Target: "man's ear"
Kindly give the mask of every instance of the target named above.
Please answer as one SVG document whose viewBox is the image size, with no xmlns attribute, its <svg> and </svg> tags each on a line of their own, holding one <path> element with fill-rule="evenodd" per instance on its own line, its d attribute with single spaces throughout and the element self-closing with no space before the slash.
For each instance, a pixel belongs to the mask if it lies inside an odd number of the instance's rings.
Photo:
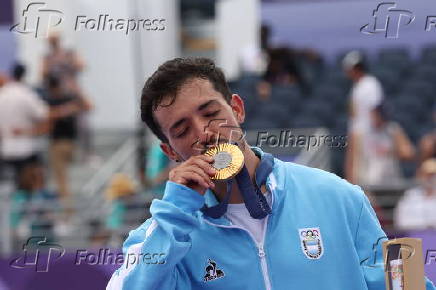
<svg viewBox="0 0 436 290">
<path fill-rule="evenodd" d="M 232 94 L 231 102 L 230 104 L 237 120 L 239 124 L 242 124 L 244 122 L 245 118 L 245 112 L 244 103 L 241 97 L 237 94 Z"/>
<path fill-rule="evenodd" d="M 168 143 L 165 143 L 161 142 L 160 145 L 160 147 L 164 153 L 169 159 L 174 161 L 179 162 L 181 161 L 181 157 L 176 153 Z"/>
</svg>

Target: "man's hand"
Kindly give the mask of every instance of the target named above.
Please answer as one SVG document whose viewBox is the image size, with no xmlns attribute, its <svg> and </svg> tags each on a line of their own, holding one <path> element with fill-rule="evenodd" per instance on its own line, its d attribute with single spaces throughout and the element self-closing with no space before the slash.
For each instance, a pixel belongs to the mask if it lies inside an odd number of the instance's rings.
<svg viewBox="0 0 436 290">
<path fill-rule="evenodd" d="M 211 165 L 214 160 L 212 157 L 204 155 L 198 155 L 196 156 L 191 156 L 191 157 L 169 172 L 169 180 L 173 182 L 181 184 L 187 186 L 203 195 L 209 187 L 213 189 L 215 186 L 210 178 L 217 172 Z"/>
</svg>

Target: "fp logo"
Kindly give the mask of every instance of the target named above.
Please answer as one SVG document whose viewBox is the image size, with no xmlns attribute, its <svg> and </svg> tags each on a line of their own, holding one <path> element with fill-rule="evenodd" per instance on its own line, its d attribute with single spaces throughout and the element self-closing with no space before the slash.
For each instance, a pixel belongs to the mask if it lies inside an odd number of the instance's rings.
<svg viewBox="0 0 436 290">
<path fill-rule="evenodd" d="M 63 14 L 61 11 L 50 9 L 46 9 L 46 4 L 42 2 L 34 2 L 29 4 L 28 4 L 27 8 L 23 10 L 21 17 L 21 21 L 10 28 L 10 32 L 11 31 L 23 34 L 33 34 L 35 38 L 42 37 L 47 37 L 51 28 L 58 26 L 62 22 L 63 18 Z"/>
<path fill-rule="evenodd" d="M 48 272 L 49 264 L 52 259 L 56 260 L 61 258 L 65 254 L 65 249 L 61 246 L 57 244 L 47 242 L 47 237 L 30 237 L 27 241 L 23 246 L 23 255 L 15 259 L 10 262 L 10 266 L 14 268 L 22 269 L 28 267 L 34 267 L 37 272 Z M 41 252 L 47 253 L 46 257 L 41 255 Z"/>
<path fill-rule="evenodd" d="M 206 149 L 203 143 L 198 139 L 191 144 L 191 148 L 195 150 L 200 151 L 202 155 L 205 151 L 211 147 L 219 145 L 222 142 L 233 143 L 237 143 L 239 146 L 239 142 L 245 138 L 246 132 L 241 129 L 241 127 L 237 126 L 229 125 L 226 119 L 211 119 L 208 123 L 203 129 L 203 135 L 201 139 L 206 141 Z M 229 128 L 229 135 L 228 139 L 223 136 L 219 132 L 218 135 L 211 134 L 210 130 L 212 127 L 221 128 Z"/>
<path fill-rule="evenodd" d="M 415 17 L 411 11 L 395 9 L 397 4 L 390 2 L 380 3 L 374 11 L 373 9 L 373 23 L 366 24 L 359 29 L 363 33 L 372 35 L 373 34 L 384 32 L 386 38 L 398 38 L 401 25 L 408 25 L 414 21 Z"/>
</svg>

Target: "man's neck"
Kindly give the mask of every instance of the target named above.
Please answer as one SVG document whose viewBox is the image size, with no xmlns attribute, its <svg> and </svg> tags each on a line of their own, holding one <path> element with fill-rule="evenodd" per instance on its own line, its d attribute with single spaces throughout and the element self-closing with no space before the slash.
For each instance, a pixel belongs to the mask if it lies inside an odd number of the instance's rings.
<svg viewBox="0 0 436 290">
<path fill-rule="evenodd" d="M 255 172 L 260 162 L 260 160 L 247 144 L 245 144 L 245 149 L 243 150 L 244 158 L 244 163 L 248 171 L 251 180 L 255 182 Z M 214 192 L 215 195 L 219 201 L 223 200 L 227 194 L 227 181 L 219 181 L 215 183 L 216 185 Z M 232 193 L 229 202 L 231 204 L 239 203 L 243 203 L 244 201 L 238 187 L 236 182 L 232 182 Z"/>
</svg>

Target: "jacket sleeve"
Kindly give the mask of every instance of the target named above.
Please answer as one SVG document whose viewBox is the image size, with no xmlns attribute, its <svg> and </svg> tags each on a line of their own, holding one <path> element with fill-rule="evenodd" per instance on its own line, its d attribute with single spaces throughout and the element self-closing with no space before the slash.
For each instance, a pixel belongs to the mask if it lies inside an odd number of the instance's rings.
<svg viewBox="0 0 436 290">
<path fill-rule="evenodd" d="M 199 226 L 198 211 L 204 204 L 204 197 L 195 191 L 183 185 L 168 181 L 166 185 L 165 192 L 162 200 L 153 200 L 150 210 L 152 217 L 135 230 L 131 231 L 123 246 L 124 262 L 122 266 L 114 272 L 107 286 L 106 290 L 133 289 L 163 289 L 190 289 L 190 284 L 185 275 L 179 275 L 179 269 L 177 265 L 190 249 L 191 245 L 190 233 Z"/>
<path fill-rule="evenodd" d="M 368 289 L 371 290 L 385 290 L 386 288 L 382 246 L 383 242 L 387 240 L 387 237 L 381 228 L 380 224 L 372 207 L 371 206 L 369 201 L 366 196 L 362 193 L 363 200 L 359 219 L 357 229 L 355 241 L 356 247 L 361 263 L 362 270 L 364 274 Z M 435 286 L 426 277 L 426 290 L 436 290 Z"/>
</svg>

